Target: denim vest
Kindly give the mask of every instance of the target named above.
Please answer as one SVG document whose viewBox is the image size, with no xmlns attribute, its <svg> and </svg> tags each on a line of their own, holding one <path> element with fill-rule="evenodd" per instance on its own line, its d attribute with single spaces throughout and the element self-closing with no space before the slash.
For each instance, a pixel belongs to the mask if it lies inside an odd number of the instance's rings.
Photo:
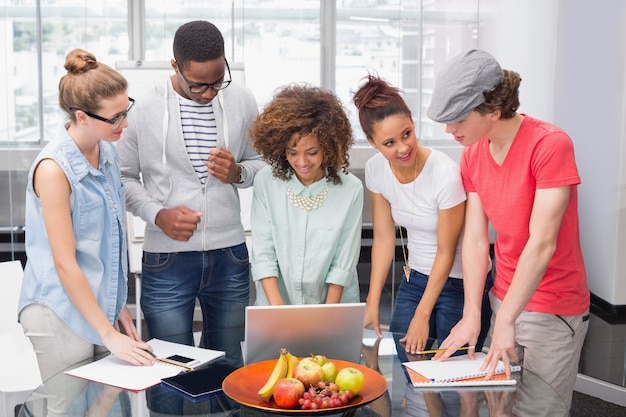
<svg viewBox="0 0 626 417">
<path fill-rule="evenodd" d="M 25 243 L 27 259 L 17 313 L 31 303 L 39 303 L 48 306 L 75 332 L 90 343 L 102 345 L 101 338 L 85 319 L 70 300 L 57 273 L 48 239 L 40 201 L 34 192 L 33 175 L 35 167 L 44 159 L 53 159 L 63 170 L 71 187 L 70 204 L 73 231 L 76 245 L 76 259 L 101 309 L 112 324 L 116 322 L 126 302 L 127 292 L 127 243 L 125 237 L 125 193 L 121 178 L 117 149 L 113 143 L 100 141 L 99 169 L 95 169 L 87 160 L 65 130 L 59 140 L 45 146 L 34 162 L 29 172 L 26 194 Z"/>
</svg>

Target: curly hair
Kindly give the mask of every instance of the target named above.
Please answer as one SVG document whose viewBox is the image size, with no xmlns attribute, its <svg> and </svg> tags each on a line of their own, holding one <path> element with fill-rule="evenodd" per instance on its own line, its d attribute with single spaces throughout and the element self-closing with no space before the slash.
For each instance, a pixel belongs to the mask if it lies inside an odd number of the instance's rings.
<svg viewBox="0 0 626 417">
<path fill-rule="evenodd" d="M 409 118 L 412 118 L 411 112 L 408 106 L 400 94 L 400 90 L 377 76 L 371 74 L 363 78 L 367 81 L 354 93 L 353 101 L 358 110 L 360 124 L 363 131 L 369 141 L 372 140 L 374 125 L 390 116 L 401 114 L 405 115 Z"/>
<path fill-rule="evenodd" d="M 516 72 L 504 69 L 503 71 L 504 79 L 489 92 L 485 93 L 485 101 L 474 110 L 482 114 L 487 114 L 492 113 L 497 110 L 501 110 L 501 119 L 509 119 L 515 116 L 516 112 L 520 105 L 519 98 L 519 86 L 521 82 L 521 76 Z"/>
<path fill-rule="evenodd" d="M 312 86 L 291 84 L 278 91 L 257 117 L 250 131 L 250 136 L 256 150 L 271 166 L 274 177 L 284 180 L 290 180 L 294 172 L 287 159 L 287 149 L 294 134 L 302 137 L 311 134 L 316 136 L 323 156 L 322 167 L 325 171 L 327 180 L 335 184 L 342 183 L 338 173 L 340 169 L 347 174 L 349 165 L 349 148 L 354 143 L 352 128 L 343 105 L 339 99 L 330 91 Z"/>
<path fill-rule="evenodd" d="M 224 42 L 223 35 L 217 27 L 208 21 L 198 20 L 188 22 L 182 25 L 176 30 L 173 42 L 173 56 L 180 68 L 186 69 L 189 62 L 199 62 L 201 63 L 220 58 L 224 56 Z"/>
</svg>

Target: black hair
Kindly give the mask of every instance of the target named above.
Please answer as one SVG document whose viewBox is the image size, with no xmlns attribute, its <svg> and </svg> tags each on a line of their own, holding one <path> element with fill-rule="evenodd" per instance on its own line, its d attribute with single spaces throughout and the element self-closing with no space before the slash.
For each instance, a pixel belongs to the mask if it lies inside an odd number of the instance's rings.
<svg viewBox="0 0 626 417">
<path fill-rule="evenodd" d="M 201 20 L 187 22 L 178 28 L 175 34 L 173 42 L 173 50 L 174 58 L 179 66 L 185 70 L 189 62 L 197 62 L 201 63 L 220 58 L 224 56 L 224 39 L 222 34 L 218 28 L 210 22 Z"/>
</svg>

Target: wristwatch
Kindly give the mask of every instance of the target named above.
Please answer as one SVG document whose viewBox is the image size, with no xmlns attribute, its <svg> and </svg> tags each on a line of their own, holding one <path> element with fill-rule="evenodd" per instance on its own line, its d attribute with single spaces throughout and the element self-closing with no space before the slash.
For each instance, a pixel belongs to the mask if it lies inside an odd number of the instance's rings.
<svg viewBox="0 0 626 417">
<path fill-rule="evenodd" d="M 242 164 L 238 164 L 239 168 L 240 168 L 239 179 L 238 183 L 241 184 L 246 181 L 247 177 L 247 172 L 245 168 Z"/>
</svg>

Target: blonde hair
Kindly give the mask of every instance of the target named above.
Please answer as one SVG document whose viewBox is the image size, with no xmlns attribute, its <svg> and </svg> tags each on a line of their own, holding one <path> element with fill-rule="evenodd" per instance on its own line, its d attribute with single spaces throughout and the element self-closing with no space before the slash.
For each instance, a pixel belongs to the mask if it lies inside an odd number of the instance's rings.
<svg viewBox="0 0 626 417">
<path fill-rule="evenodd" d="M 93 54 L 81 49 L 74 49 L 67 55 L 64 67 L 68 72 L 61 79 L 59 83 L 59 105 L 68 115 L 71 121 L 76 121 L 74 112 L 69 108 L 76 108 L 91 112 L 99 110 L 101 100 L 126 92 L 128 88 L 127 80 L 117 71 L 105 64 L 98 62 Z"/>
</svg>

